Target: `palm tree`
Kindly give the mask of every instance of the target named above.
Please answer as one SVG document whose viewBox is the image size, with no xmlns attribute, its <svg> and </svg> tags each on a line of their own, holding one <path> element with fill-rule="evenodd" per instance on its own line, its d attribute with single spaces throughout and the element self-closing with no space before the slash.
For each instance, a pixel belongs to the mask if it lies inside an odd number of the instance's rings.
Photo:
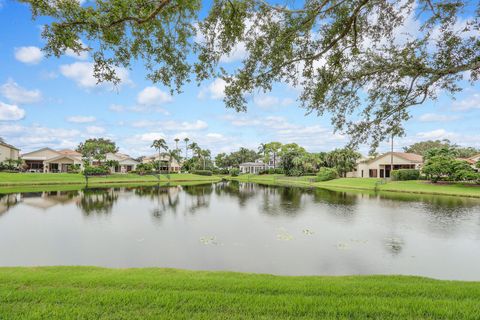
<svg viewBox="0 0 480 320">
<path fill-rule="evenodd" d="M 180 140 L 179 138 L 175 138 L 174 140 L 176 145 L 176 150 L 178 150 L 178 144 Z"/>
<path fill-rule="evenodd" d="M 160 165 L 161 151 L 164 150 L 168 150 L 168 147 L 165 140 L 162 138 L 154 140 L 151 146 L 151 147 L 156 149 L 158 152 L 158 157 L 159 155 L 158 162 L 158 173 L 160 176 Z"/>
<path fill-rule="evenodd" d="M 207 150 L 201 150 L 199 147 L 198 151 L 198 155 L 203 158 L 203 170 L 205 170 L 206 164 L 206 158 L 210 158 L 211 154 L 210 150 L 206 149 Z"/>
<path fill-rule="evenodd" d="M 185 147 L 185 160 L 189 159 L 188 158 L 188 154 L 187 152 L 188 150 L 188 145 L 189 139 L 187 136 L 185 139 L 184 137 Z"/>
<path fill-rule="evenodd" d="M 174 160 L 176 160 L 178 163 L 180 160 L 180 158 L 179 149 L 175 149 L 173 150 L 169 150 L 165 153 L 167 157 L 168 161 L 168 170 L 167 168 L 168 173 L 170 172 L 170 168 L 173 161 Z"/>
</svg>

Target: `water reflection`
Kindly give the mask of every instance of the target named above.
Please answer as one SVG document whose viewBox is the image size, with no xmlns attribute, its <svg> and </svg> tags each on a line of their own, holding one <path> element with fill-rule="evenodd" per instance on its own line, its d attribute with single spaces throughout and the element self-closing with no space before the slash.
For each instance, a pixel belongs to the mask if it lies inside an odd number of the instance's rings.
<svg viewBox="0 0 480 320">
<path fill-rule="evenodd" d="M 318 189 L 264 186 L 251 183 L 223 182 L 215 184 L 184 186 L 162 186 L 158 185 L 139 187 L 91 188 L 72 191 L 34 192 L 0 195 L 0 265 L 42 265 L 81 264 L 117 267 L 132 267 L 155 266 L 200 269 L 214 269 L 287 274 L 343 274 L 372 273 L 415 274 L 444 278 L 480 279 L 480 257 L 474 253 L 480 251 L 480 199 L 399 194 L 383 194 L 352 192 L 340 192 Z"/>
</svg>

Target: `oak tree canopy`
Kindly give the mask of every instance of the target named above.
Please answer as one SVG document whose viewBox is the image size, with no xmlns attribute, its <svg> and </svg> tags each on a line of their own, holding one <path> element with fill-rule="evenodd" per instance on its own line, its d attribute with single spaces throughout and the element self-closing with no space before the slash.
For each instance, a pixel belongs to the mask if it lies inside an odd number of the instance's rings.
<svg viewBox="0 0 480 320">
<path fill-rule="evenodd" d="M 192 80 L 200 82 L 221 76 L 226 82 L 224 103 L 228 107 L 240 111 L 246 110 L 248 94 L 271 90 L 273 85 L 280 82 L 298 88 L 300 104 L 307 112 L 330 116 L 335 129 L 350 136 L 352 145 L 368 141 L 374 149 L 380 141 L 403 134 L 403 123 L 409 119 L 411 108 L 438 97 L 440 93 L 456 94 L 465 85 L 463 81 L 476 82 L 480 74 L 480 2 L 455 0 L 312 0 L 299 1 L 239 0 L 216 0 L 205 2 L 197 0 L 92 0 L 81 3 L 77 0 L 19 0 L 30 5 L 33 17 L 44 16 L 52 17 L 41 33 L 46 40 L 45 50 L 49 55 L 60 56 L 68 49 L 78 52 L 89 49 L 94 61 L 94 73 L 99 82 L 106 81 L 116 82 L 120 80 L 114 71 L 119 67 L 130 68 L 133 61 L 140 59 L 144 62 L 150 80 L 180 93 L 183 84 Z M 242 61 L 233 68 L 222 65 L 221 59 L 241 47 L 247 51 Z M 81 40 L 85 40 L 91 46 L 85 49 Z"/>
</svg>

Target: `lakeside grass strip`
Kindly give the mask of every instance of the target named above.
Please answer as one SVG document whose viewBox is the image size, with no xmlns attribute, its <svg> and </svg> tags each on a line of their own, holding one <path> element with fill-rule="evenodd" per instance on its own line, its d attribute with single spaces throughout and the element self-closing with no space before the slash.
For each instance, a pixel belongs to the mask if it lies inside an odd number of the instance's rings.
<svg viewBox="0 0 480 320">
<path fill-rule="evenodd" d="M 480 282 L 443 281 L 409 276 L 339 276 L 335 277 L 321 276 L 297 277 L 225 272 L 213 272 L 150 268 L 142 269 L 109 269 L 93 267 L 39 267 L 35 268 L 0 268 L 0 319 L 64 319 L 68 318 L 95 319 L 480 319 Z"/>
<path fill-rule="evenodd" d="M 367 178 L 344 178 L 336 179 L 324 182 L 309 182 L 315 177 L 287 177 L 280 175 L 243 175 L 238 177 L 229 177 L 228 179 L 243 182 L 248 182 L 272 185 L 285 186 L 302 186 L 314 188 L 320 188 L 338 191 L 345 191 L 352 190 L 384 192 L 420 194 L 446 196 L 455 196 L 475 198 L 480 198 L 480 187 L 463 184 L 452 184 L 448 185 L 438 184 L 434 184 L 419 180 L 413 181 L 391 181 L 381 184 L 376 183 L 383 179 Z"/>
</svg>

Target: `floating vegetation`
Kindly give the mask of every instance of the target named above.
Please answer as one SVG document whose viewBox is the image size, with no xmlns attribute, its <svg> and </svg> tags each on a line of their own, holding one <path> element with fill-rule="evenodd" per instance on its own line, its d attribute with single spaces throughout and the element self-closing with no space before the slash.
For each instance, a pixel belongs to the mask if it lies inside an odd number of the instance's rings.
<svg viewBox="0 0 480 320">
<path fill-rule="evenodd" d="M 350 246 L 346 243 L 342 242 L 338 242 L 340 243 L 337 243 L 337 249 L 342 250 L 349 250 L 350 248 Z"/>
<path fill-rule="evenodd" d="M 385 245 L 391 252 L 396 254 L 400 253 L 403 248 L 404 243 L 402 239 L 396 238 L 385 238 Z"/>
<path fill-rule="evenodd" d="M 302 231 L 304 235 L 313 235 L 314 233 L 313 231 L 307 228 L 304 228 L 306 229 L 302 229 L 304 230 Z"/>
<path fill-rule="evenodd" d="M 200 238 L 200 242 L 205 245 L 218 245 L 221 243 L 217 241 L 216 236 L 205 236 Z"/>
<path fill-rule="evenodd" d="M 283 228 L 278 229 L 277 238 L 279 240 L 288 241 L 293 240 L 293 236 L 287 232 L 288 231 Z"/>
</svg>

